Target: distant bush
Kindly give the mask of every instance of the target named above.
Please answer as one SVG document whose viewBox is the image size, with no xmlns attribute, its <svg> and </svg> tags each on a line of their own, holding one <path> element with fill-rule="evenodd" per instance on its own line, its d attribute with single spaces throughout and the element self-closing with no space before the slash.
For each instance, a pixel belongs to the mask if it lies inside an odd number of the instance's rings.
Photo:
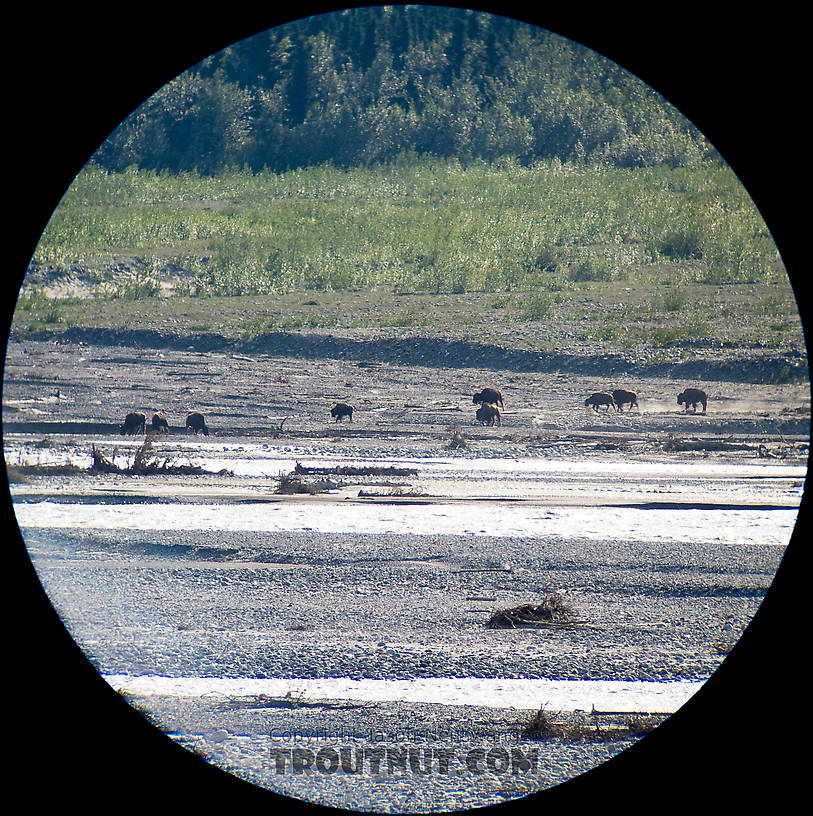
<svg viewBox="0 0 813 816">
<path fill-rule="evenodd" d="M 652 345 L 661 347 L 685 340 L 698 340 L 707 338 L 711 335 L 712 327 L 706 318 L 701 315 L 696 314 L 683 321 L 677 326 L 669 326 L 656 328 L 652 333 L 651 338 Z"/>
<path fill-rule="evenodd" d="M 531 293 L 524 301 L 521 308 L 521 317 L 525 320 L 537 321 L 546 319 L 551 315 L 553 304 L 553 298 L 547 293 L 543 291 Z"/>
<path fill-rule="evenodd" d="M 126 300 L 140 300 L 159 296 L 163 293 L 160 281 L 150 277 L 137 277 L 122 281 L 113 292 L 113 297 Z"/>
<path fill-rule="evenodd" d="M 590 281 L 605 282 L 614 280 L 617 276 L 616 271 L 611 264 L 605 261 L 593 259 L 594 260 L 586 260 L 575 264 L 569 268 L 569 276 L 572 281 L 577 282 L 586 282 Z"/>
<path fill-rule="evenodd" d="M 693 339 L 702 339 L 710 337 L 712 332 L 711 324 L 705 317 L 699 314 L 694 314 L 686 324 L 686 328 L 687 336 Z"/>
<path fill-rule="evenodd" d="M 652 332 L 651 341 L 654 346 L 658 347 L 667 345 L 685 337 L 685 330 L 681 327 L 659 327 Z"/>
<path fill-rule="evenodd" d="M 681 259 L 685 260 L 700 259 L 704 256 L 701 246 L 702 240 L 695 230 L 688 228 L 682 228 L 667 232 L 661 239 L 658 249 L 661 254 L 670 259 Z"/>
<path fill-rule="evenodd" d="M 664 311 L 675 312 L 680 311 L 686 306 L 688 298 L 686 291 L 682 289 L 672 288 L 663 297 L 661 305 Z"/>
<path fill-rule="evenodd" d="M 559 267 L 561 262 L 557 254 L 548 247 L 542 247 L 535 252 L 528 262 L 527 267 L 530 272 L 555 272 Z"/>
<path fill-rule="evenodd" d="M 17 308 L 33 322 L 45 324 L 52 324 L 60 321 L 63 316 L 59 300 L 50 298 L 39 290 L 33 289 L 19 297 Z"/>
<path fill-rule="evenodd" d="M 256 318 L 251 318 L 245 321 L 242 325 L 242 335 L 244 340 L 249 341 L 263 335 L 275 331 L 277 327 L 273 319 L 266 317 L 260 317 Z"/>
</svg>

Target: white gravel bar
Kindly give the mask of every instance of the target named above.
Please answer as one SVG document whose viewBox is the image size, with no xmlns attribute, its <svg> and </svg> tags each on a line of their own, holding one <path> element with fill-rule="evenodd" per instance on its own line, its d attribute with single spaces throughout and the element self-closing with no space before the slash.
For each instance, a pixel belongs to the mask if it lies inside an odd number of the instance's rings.
<svg viewBox="0 0 813 816">
<path fill-rule="evenodd" d="M 262 695 L 312 700 L 325 699 L 382 702 L 420 702 L 447 705 L 467 705 L 497 708 L 533 709 L 543 706 L 562 711 L 577 710 L 603 712 L 674 713 L 703 685 L 703 681 L 669 681 L 659 682 L 591 680 L 564 680 L 505 678 L 420 678 L 412 680 L 389 680 L 337 678 L 287 679 L 181 677 L 106 675 L 105 680 L 118 691 L 139 696 L 168 695 L 179 697 L 217 696 L 230 697 Z"/>
</svg>

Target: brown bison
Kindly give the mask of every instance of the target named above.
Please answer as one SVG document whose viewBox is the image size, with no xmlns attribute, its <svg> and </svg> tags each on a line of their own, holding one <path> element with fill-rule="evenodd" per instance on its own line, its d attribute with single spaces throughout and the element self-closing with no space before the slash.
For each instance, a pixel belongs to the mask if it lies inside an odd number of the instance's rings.
<svg viewBox="0 0 813 816">
<path fill-rule="evenodd" d="M 145 414 L 141 412 L 131 412 L 126 415 L 124 422 L 120 427 L 120 435 L 131 435 L 139 433 L 146 433 L 146 424 L 147 420 Z"/>
<path fill-rule="evenodd" d="M 637 395 L 636 393 L 622 389 L 614 389 L 611 393 L 617 409 L 619 411 L 623 411 L 623 406 L 628 403 L 630 407 L 629 409 L 631 412 L 633 406 L 639 410 Z"/>
<path fill-rule="evenodd" d="M 351 423 L 353 420 L 354 407 L 345 403 L 337 402 L 330 410 L 331 415 L 338 422 L 346 416 L 348 417 Z"/>
<path fill-rule="evenodd" d="M 475 417 L 480 424 L 493 426 L 494 424 L 501 425 L 501 417 L 499 409 L 495 405 L 488 403 L 483 403 L 480 408 L 477 409 Z"/>
<path fill-rule="evenodd" d="M 599 392 L 593 394 L 585 400 L 585 407 L 592 407 L 598 414 L 598 408 L 601 404 L 605 406 L 605 411 L 609 411 L 610 407 L 615 407 L 615 403 L 612 395 L 604 392 Z"/>
<path fill-rule="evenodd" d="M 484 404 L 488 403 L 494 405 L 498 405 L 504 410 L 503 398 L 500 392 L 494 389 L 489 388 L 485 388 L 480 392 L 475 394 L 472 401 L 474 405 L 480 403 Z"/>
<path fill-rule="evenodd" d="M 702 405 L 702 414 L 707 412 L 708 395 L 704 391 L 694 388 L 687 388 L 677 396 L 677 403 L 684 406 L 684 413 L 688 411 L 691 405 L 692 411 L 696 412 L 698 404 Z"/>
<path fill-rule="evenodd" d="M 151 421 L 153 433 L 163 433 L 168 432 L 169 428 L 165 415 L 163 411 L 157 411 L 153 416 Z"/>
<path fill-rule="evenodd" d="M 209 434 L 209 429 L 206 425 L 203 414 L 196 412 L 192 412 L 187 416 L 185 426 L 186 432 L 192 429 L 196 435 L 201 431 L 208 436 Z"/>
</svg>

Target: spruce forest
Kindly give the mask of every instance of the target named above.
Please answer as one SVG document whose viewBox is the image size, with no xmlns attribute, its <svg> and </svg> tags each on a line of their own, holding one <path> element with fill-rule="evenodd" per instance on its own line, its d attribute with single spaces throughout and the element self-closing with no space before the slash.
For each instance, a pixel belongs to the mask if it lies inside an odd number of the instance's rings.
<svg viewBox="0 0 813 816">
<path fill-rule="evenodd" d="M 303 291 L 376 291 L 400 294 L 525 293 L 546 301 L 595 284 L 627 282 L 651 285 L 783 284 L 783 300 L 793 302 L 784 266 L 764 220 L 731 169 L 691 122 L 646 84 L 599 54 L 544 29 L 494 15 L 440 6 L 362 7 L 308 18 L 262 32 L 216 53 L 169 82 L 120 124 L 77 176 L 49 222 L 32 259 L 23 294 L 40 296 L 56 276 L 79 276 L 95 297 L 140 300 L 168 294 L 184 297 L 276 296 Z"/>
<path fill-rule="evenodd" d="M 344 168 L 389 161 L 401 153 L 490 161 L 508 155 L 523 164 L 553 158 L 626 168 L 658 165 L 695 166 L 714 153 L 698 131 L 650 88 L 613 63 L 586 48 L 543 29 L 493 15 L 443 7 L 376 7 L 315 16 L 266 31 L 213 55 L 168 84 L 120 126 L 93 161 L 114 172 L 132 165 L 147 169 L 215 174 L 230 166 L 278 172 L 329 162 Z"/>
</svg>

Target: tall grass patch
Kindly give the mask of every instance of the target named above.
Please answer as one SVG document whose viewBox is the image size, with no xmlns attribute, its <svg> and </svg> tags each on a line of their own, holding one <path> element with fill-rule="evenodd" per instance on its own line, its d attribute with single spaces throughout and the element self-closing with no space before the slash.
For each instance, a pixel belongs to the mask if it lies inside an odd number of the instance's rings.
<svg viewBox="0 0 813 816">
<path fill-rule="evenodd" d="M 210 296 L 385 287 L 391 291 L 436 293 L 505 292 L 637 279 L 648 264 L 690 263 L 692 279 L 711 283 L 779 280 L 784 271 L 766 226 L 731 170 L 714 163 L 690 168 L 611 169 L 547 161 L 533 164 L 444 161 L 413 156 L 385 164 L 347 169 L 324 165 L 288 172 L 230 170 L 213 177 L 129 169 L 120 173 L 105 172 L 91 164 L 79 174 L 49 222 L 37 248 L 34 263 L 64 268 L 77 263 L 104 282 L 116 277 L 109 258 L 134 257 L 160 282 L 168 269 L 183 273 L 187 292 Z"/>
<path fill-rule="evenodd" d="M 19 298 L 16 309 L 15 320 L 18 324 L 25 324 L 30 330 L 43 326 L 48 326 L 58 323 L 64 319 L 62 306 L 59 300 L 47 297 L 40 289 L 31 289 Z"/>
<path fill-rule="evenodd" d="M 660 306 L 664 311 L 671 312 L 680 312 L 687 306 L 688 300 L 688 295 L 685 289 L 681 288 L 672 288 L 664 294 L 661 301 Z"/>
</svg>

